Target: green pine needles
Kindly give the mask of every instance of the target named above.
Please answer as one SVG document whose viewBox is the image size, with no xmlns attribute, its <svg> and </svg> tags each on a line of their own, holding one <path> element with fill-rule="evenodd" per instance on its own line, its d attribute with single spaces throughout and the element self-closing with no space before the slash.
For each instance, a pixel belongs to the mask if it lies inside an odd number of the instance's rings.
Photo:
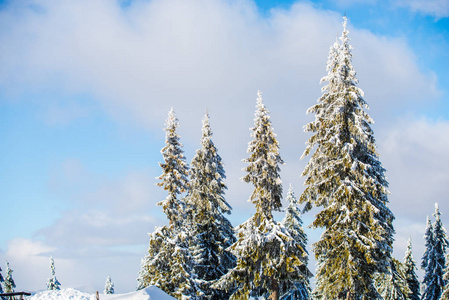
<svg viewBox="0 0 449 300">
<path fill-rule="evenodd" d="M 388 272 L 390 265 L 393 237 L 393 215 L 387 206 L 388 184 L 384 174 L 385 170 L 378 159 L 373 131 L 369 126 L 373 121 L 364 109 L 369 107 L 363 98 L 363 91 L 357 87 L 356 73 L 352 65 L 352 55 L 346 25 L 346 16 L 343 23 L 344 28 L 340 41 L 331 47 L 327 69 L 329 74 L 321 80 L 329 82 L 323 89 L 323 95 L 318 99 L 318 103 L 310 108 L 307 113 L 315 113 L 315 120 L 305 126 L 305 131 L 314 133 L 309 139 L 303 156 L 312 155 L 302 175 L 306 177 L 306 188 L 300 198 L 300 203 L 306 203 L 307 210 L 314 206 L 322 208 L 311 225 L 316 228 L 324 228 L 321 239 L 312 246 L 318 263 L 316 274 L 317 281 L 314 293 L 317 299 L 333 299 L 344 297 L 348 299 L 379 299 L 380 297 L 374 285 L 374 274 Z"/>
<path fill-rule="evenodd" d="M 244 170 L 248 173 L 241 180 L 253 184 L 254 188 L 249 200 L 256 206 L 256 213 L 248 220 L 236 228 L 237 240 L 230 248 L 231 252 L 237 257 L 237 265 L 221 278 L 215 286 L 229 290 L 235 290 L 230 299 L 247 299 L 251 296 L 257 297 L 262 296 L 267 297 L 271 294 L 271 299 L 279 299 L 280 293 L 295 288 L 295 283 L 307 281 L 310 273 L 307 268 L 307 253 L 300 240 L 296 240 L 284 225 L 275 221 L 272 214 L 272 210 L 281 210 L 282 182 L 279 175 L 280 169 L 279 165 L 283 163 L 279 153 L 279 145 L 272 127 L 268 111 L 262 101 L 261 93 L 258 94 L 254 125 L 250 132 L 253 140 L 249 142 L 248 151 L 250 157 L 244 160 L 248 165 Z"/>
<path fill-rule="evenodd" d="M 179 122 L 172 108 L 169 112 L 166 124 L 166 144 L 161 151 L 165 162 L 159 164 L 164 172 L 157 178 L 162 181 L 157 184 L 168 192 L 166 199 L 157 204 L 162 206 L 169 222 L 168 226 L 158 227 L 150 236 L 149 248 L 146 255 L 142 260 L 138 280 L 138 290 L 151 285 L 155 285 L 167 293 L 179 299 L 183 297 L 189 299 L 199 299 L 203 294 L 195 280 L 193 269 L 193 259 L 188 247 L 188 229 L 185 225 L 185 216 L 186 206 L 184 198 L 180 196 L 188 187 L 188 170 L 179 136 L 176 131 L 179 126 Z"/>
<path fill-rule="evenodd" d="M 227 188 L 224 179 L 226 178 L 222 160 L 212 139 L 209 115 L 205 113 L 202 129 L 201 147 L 192 159 L 190 173 L 190 188 L 186 199 L 187 208 L 186 215 L 189 231 L 189 249 L 194 261 L 194 270 L 203 292 L 208 299 L 224 299 L 229 298 L 229 292 L 210 287 L 213 283 L 235 266 L 235 256 L 226 249 L 236 241 L 233 227 L 224 214 L 230 214 L 231 207 L 225 200 L 224 193 Z"/>
<path fill-rule="evenodd" d="M 375 284 L 378 291 L 383 300 L 408 300 L 411 293 L 407 279 L 407 273 L 406 275 L 405 265 L 393 257 L 390 263 L 390 269 L 388 273 L 377 273 L 375 277 Z"/>
<path fill-rule="evenodd" d="M 301 211 L 299 207 L 299 202 L 293 191 L 292 185 L 290 184 L 286 199 L 288 206 L 286 210 L 286 214 L 284 218 L 281 223 L 289 232 L 292 237 L 296 242 L 300 244 L 303 249 L 306 250 L 306 254 L 309 255 L 306 249 L 307 241 L 307 236 L 304 230 L 303 226 L 303 222 L 301 218 Z M 306 300 L 310 299 L 311 290 L 309 280 L 306 276 L 306 279 L 295 283 L 295 288 L 290 289 L 282 295 L 281 300 Z M 308 272 L 307 268 L 308 256 L 305 256 L 304 259 L 305 265 L 303 265 L 303 272 L 306 273 Z M 309 276 L 313 276 L 310 273 Z"/>
<path fill-rule="evenodd" d="M 166 138 L 165 145 L 161 151 L 164 161 L 160 166 L 164 172 L 157 178 L 161 181 L 157 184 L 169 193 L 165 199 L 157 204 L 161 205 L 171 225 L 179 227 L 182 222 L 182 213 L 185 207 L 184 201 L 178 197 L 181 194 L 187 190 L 188 180 L 188 167 L 185 161 L 184 151 L 182 149 L 183 146 L 180 142 L 180 137 L 176 131 L 179 126 L 179 122 L 174 112 L 173 108 L 170 109 L 166 123 Z"/>
</svg>

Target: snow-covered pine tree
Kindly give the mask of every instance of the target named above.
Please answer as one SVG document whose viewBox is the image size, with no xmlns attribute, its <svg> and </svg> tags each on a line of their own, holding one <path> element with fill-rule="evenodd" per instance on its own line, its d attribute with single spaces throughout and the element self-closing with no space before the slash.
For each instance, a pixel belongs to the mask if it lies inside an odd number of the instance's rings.
<svg viewBox="0 0 449 300">
<path fill-rule="evenodd" d="M 306 252 L 308 256 L 306 249 L 307 241 L 307 236 L 304 230 L 303 226 L 303 222 L 301 218 L 301 212 L 299 208 L 298 200 L 294 194 L 292 185 L 290 184 L 286 199 L 288 206 L 286 210 L 286 214 L 284 218 L 281 223 L 289 232 L 293 239 L 297 241 Z M 295 287 L 285 293 L 281 298 L 281 300 L 306 300 L 310 299 L 310 287 L 308 277 L 304 281 L 295 283 Z M 305 263 L 304 267 L 307 267 L 308 257 L 306 256 L 304 259 Z"/>
<path fill-rule="evenodd" d="M 161 151 L 165 162 L 160 164 L 164 174 L 157 178 L 163 181 L 157 184 L 169 192 L 165 200 L 157 204 L 162 205 L 170 225 L 156 228 L 150 236 L 149 247 L 146 255 L 141 262 L 141 269 L 139 273 L 137 289 L 142 289 L 151 285 L 155 285 L 167 293 L 179 299 L 196 299 L 203 294 L 193 277 L 193 260 L 188 249 L 187 239 L 188 235 L 184 226 L 186 216 L 184 199 L 178 199 L 179 195 L 187 190 L 188 184 L 187 178 L 188 169 L 176 129 L 180 126 L 172 108 L 169 113 L 166 123 L 166 145 Z"/>
<path fill-rule="evenodd" d="M 407 248 L 404 259 L 404 270 L 409 289 L 410 289 L 410 294 L 407 296 L 407 300 L 420 300 L 420 285 L 418 277 L 415 271 L 416 267 L 416 263 L 413 257 L 412 250 L 412 245 L 411 238 L 409 238 Z"/>
<path fill-rule="evenodd" d="M 443 278 L 443 275 L 446 263 L 446 250 L 449 243 L 447 239 L 446 232 L 444 228 L 440 217 L 441 215 L 437 202 L 435 205 L 435 212 L 433 215 L 435 218 L 435 222 L 433 225 L 433 239 L 430 244 L 432 248 L 426 248 L 426 251 L 425 255 L 427 262 L 425 269 L 425 274 L 423 282 L 425 289 L 422 296 L 422 300 L 436 300 L 440 299 L 445 282 Z"/>
<path fill-rule="evenodd" d="M 212 140 L 212 132 L 210 126 L 209 116 L 206 112 L 203 122 L 202 130 L 201 147 L 196 153 L 191 163 L 190 174 L 190 189 L 187 197 L 188 217 L 190 225 L 190 250 L 194 260 L 194 267 L 195 273 L 202 282 L 201 286 L 207 299 L 228 299 L 230 293 L 211 288 L 211 284 L 225 274 L 231 268 L 235 267 L 235 257 L 226 249 L 236 241 L 232 225 L 224 215 L 230 213 L 231 207 L 226 201 L 224 195 L 226 187 L 224 180 L 226 178 L 221 157 L 219 156 L 218 151 Z"/>
<path fill-rule="evenodd" d="M 305 183 L 306 187 L 300 198 L 300 203 L 306 203 L 307 210 L 314 206 L 323 208 L 316 216 L 312 227 L 325 229 L 320 239 L 312 246 L 318 263 L 316 274 L 316 286 L 314 293 L 317 299 L 335 299 L 339 297 L 350 299 L 380 299 L 374 284 L 374 273 L 389 272 L 394 230 L 392 224 L 394 216 L 387 206 L 388 200 L 388 184 L 384 174 L 385 170 L 379 161 L 373 132 L 370 125 L 373 121 L 365 111 L 369 107 L 363 98 L 363 92 L 357 85 L 356 73 L 352 65 L 352 54 L 349 42 L 346 16 L 344 18 L 340 47 L 335 52 L 336 44 L 331 49 L 327 69 L 329 74 L 321 80 L 329 83 L 322 88 L 323 95 L 318 99 L 318 103 L 310 108 L 307 113 L 315 113 L 315 120 L 305 126 L 305 131 L 314 133 L 309 139 L 303 157 L 314 151 L 302 175 L 306 177 Z"/>
<path fill-rule="evenodd" d="M 392 258 L 390 262 L 390 273 L 378 273 L 375 275 L 376 287 L 383 300 L 409 300 L 408 296 L 411 292 L 407 280 L 405 270 L 405 266 L 401 262 L 394 258 Z"/>
<path fill-rule="evenodd" d="M 48 279 L 47 284 L 47 290 L 60 290 L 60 283 L 57 279 L 55 275 L 55 271 L 54 260 L 52 256 L 50 256 L 50 265 L 51 273 L 52 277 Z"/>
<path fill-rule="evenodd" d="M 441 300 L 449 300 L 449 254 L 447 254 L 446 259 L 446 267 L 444 272 L 443 279 L 445 282 L 445 286 L 443 287 L 443 291 L 441 296 Z"/>
<path fill-rule="evenodd" d="M 307 241 L 307 236 L 304 230 L 303 226 L 303 222 L 301 218 L 301 211 L 299 207 L 299 201 L 294 193 L 292 185 L 290 184 L 286 199 L 288 206 L 286 210 L 286 214 L 283 220 L 282 219 L 282 224 L 288 229 L 294 239 L 299 242 L 303 249 L 306 249 Z"/>
<path fill-rule="evenodd" d="M 113 284 L 110 276 L 108 275 L 106 280 L 104 289 L 103 293 L 106 294 L 114 294 L 115 290 L 114 292 L 114 284 Z"/>
<path fill-rule="evenodd" d="M 2 270 L 0 266 L 0 294 L 3 293 L 3 286 L 2 288 L 4 281 L 4 279 L 1 273 Z M 4 298 L 0 296 L 0 300 L 1 299 L 3 300 Z"/>
<path fill-rule="evenodd" d="M 162 181 L 158 183 L 158 186 L 163 187 L 168 193 L 166 199 L 157 204 L 161 205 L 171 225 L 175 225 L 175 228 L 179 227 L 183 220 L 184 204 L 183 200 L 177 198 L 178 196 L 187 190 L 188 182 L 188 166 L 187 166 L 180 141 L 180 137 L 176 131 L 179 126 L 179 122 L 175 115 L 173 107 L 170 109 L 166 123 L 166 136 L 165 145 L 162 149 L 161 152 L 163 156 L 164 162 L 159 164 L 164 172 L 157 178 Z"/>
<path fill-rule="evenodd" d="M 431 260 L 430 260 L 432 252 L 434 240 L 433 233 L 433 227 L 430 219 L 428 215 L 427 217 L 426 226 L 425 235 L 424 233 L 425 247 L 425 251 L 423 255 L 421 265 L 421 269 L 426 270 L 429 265 L 429 263 L 433 263 L 435 261 Z M 429 270 L 430 269 L 433 269 L 434 266 L 430 266 Z"/>
<path fill-rule="evenodd" d="M 152 238 L 154 234 L 157 230 L 157 227 L 154 233 L 149 234 L 150 238 L 149 247 L 146 254 L 145 255 L 142 259 L 141 262 L 140 270 L 138 273 L 137 283 L 137 287 L 136 289 L 137 291 L 145 288 L 149 286 L 150 284 L 151 276 L 149 272 L 149 265 L 151 261 L 152 255 L 154 252 L 154 246 L 152 246 Z"/>
<path fill-rule="evenodd" d="M 242 178 L 245 182 L 254 184 L 254 190 L 249 200 L 256 206 L 256 213 L 248 220 L 237 227 L 237 240 L 230 248 L 231 252 L 237 257 L 237 265 L 219 280 L 213 287 L 235 290 L 230 299 L 247 299 L 251 296 L 268 296 L 271 292 L 271 299 L 278 300 L 280 292 L 291 289 L 296 282 L 305 280 L 309 273 L 304 271 L 306 263 L 307 253 L 282 224 L 275 221 L 272 214 L 272 210 L 281 210 L 282 182 L 279 175 L 280 169 L 279 165 L 283 163 L 279 153 L 279 145 L 272 127 L 268 111 L 262 101 L 261 93 L 259 91 L 255 116 L 255 125 L 252 129 L 251 136 L 253 140 L 249 142 L 248 151 L 250 157 L 244 160 L 248 165 L 244 170 L 248 173 Z"/>
<path fill-rule="evenodd" d="M 148 252 L 142 262 L 138 280 L 138 289 L 142 289 L 151 285 L 155 285 L 165 292 L 178 299 L 201 299 L 203 294 L 192 275 L 193 262 L 189 252 L 185 243 L 186 238 L 182 236 L 184 232 L 178 232 L 172 237 L 171 227 L 166 226 L 156 228 L 154 232 L 150 234 L 150 242 Z"/>
<path fill-rule="evenodd" d="M 10 267 L 9 262 L 6 262 L 6 275 L 4 281 L 4 292 L 7 293 L 13 293 L 16 286 L 14 281 L 12 277 L 12 273 L 13 271 Z"/>
</svg>

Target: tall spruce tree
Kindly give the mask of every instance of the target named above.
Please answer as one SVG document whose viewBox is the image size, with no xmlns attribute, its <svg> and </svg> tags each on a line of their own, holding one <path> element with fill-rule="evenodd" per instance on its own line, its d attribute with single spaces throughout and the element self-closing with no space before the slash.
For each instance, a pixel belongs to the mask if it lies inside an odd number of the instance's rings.
<svg viewBox="0 0 449 300">
<path fill-rule="evenodd" d="M 412 250 L 412 245 L 411 238 L 409 238 L 407 248 L 404 259 L 404 263 L 405 273 L 406 278 L 410 292 L 408 296 L 407 295 L 407 300 L 420 300 L 420 285 L 418 277 L 415 271 L 417 267 L 416 268 L 416 263 L 413 257 Z"/>
<path fill-rule="evenodd" d="M 279 175 L 280 169 L 279 165 L 283 163 L 279 153 L 279 145 L 272 127 L 268 111 L 262 101 L 261 93 L 258 94 L 254 125 L 251 134 L 253 140 L 249 142 L 248 151 L 250 157 L 244 160 L 248 165 L 244 170 L 248 173 L 243 177 L 243 181 L 254 185 L 254 190 L 249 199 L 256 207 L 256 213 L 248 220 L 237 227 L 237 241 L 230 247 L 231 251 L 237 258 L 237 265 L 219 280 L 215 287 L 235 290 L 230 299 L 248 299 L 250 295 L 255 297 L 271 295 L 271 299 L 278 300 L 280 292 L 293 288 L 296 282 L 304 281 L 308 274 L 305 270 L 307 254 L 305 250 L 290 234 L 284 226 L 273 219 L 272 210 L 281 210 L 282 182 Z"/>
<path fill-rule="evenodd" d="M 57 279 L 55 275 L 55 271 L 54 260 L 52 256 L 50 256 L 50 265 L 51 273 L 52 277 L 48 279 L 47 284 L 47 290 L 60 290 L 60 283 Z"/>
<path fill-rule="evenodd" d="M 435 217 L 435 221 L 433 225 L 433 229 L 432 240 L 429 244 L 429 248 L 426 247 L 425 257 L 426 261 L 425 268 L 425 274 L 423 282 L 425 289 L 422 296 L 422 300 L 436 300 L 440 299 L 445 282 L 443 278 L 443 275 L 446 263 L 446 259 L 445 257 L 448 244 L 447 236 L 440 217 L 441 215 L 437 202 L 435 205 L 435 213 L 432 215 Z M 428 244 L 426 240 L 426 246 Z"/>
<path fill-rule="evenodd" d="M 180 226 L 184 218 L 183 214 L 185 207 L 183 200 L 178 197 L 181 194 L 187 190 L 188 182 L 188 167 L 185 161 L 184 151 L 182 149 L 183 146 L 180 142 L 180 136 L 176 131 L 179 126 L 179 122 L 174 112 L 173 108 L 170 109 L 166 123 L 166 135 L 165 146 L 162 148 L 161 153 L 165 162 L 159 164 L 163 171 L 163 173 L 157 178 L 162 181 L 157 184 L 169 193 L 165 199 L 157 204 L 161 205 L 171 225 L 175 225 L 175 229 Z"/>
<path fill-rule="evenodd" d="M 431 220 L 428 215 L 427 217 L 426 226 L 425 235 L 424 233 L 425 247 L 425 251 L 423 255 L 421 265 L 421 269 L 426 270 L 428 266 L 431 271 L 434 267 L 435 266 L 429 266 L 429 263 L 434 263 L 434 260 L 431 260 L 431 257 L 433 249 L 434 238 L 433 231 L 433 227 L 431 221 Z"/>
<path fill-rule="evenodd" d="M 405 266 L 401 262 L 394 258 L 392 258 L 390 262 L 390 268 L 389 273 L 377 273 L 375 276 L 375 284 L 377 289 L 383 300 L 406 300 L 411 291 L 408 285 L 405 270 Z"/>
<path fill-rule="evenodd" d="M 206 112 L 203 122 L 202 130 L 201 147 L 196 153 L 191 163 L 190 176 L 190 189 L 187 198 L 188 216 L 191 230 L 190 235 L 190 250 L 194 259 L 194 272 L 202 282 L 202 290 L 208 299 L 224 299 L 229 298 L 229 292 L 212 289 L 211 284 L 225 274 L 231 268 L 235 266 L 235 256 L 226 250 L 230 246 L 236 241 L 233 228 L 231 224 L 224 214 L 230 214 L 231 207 L 226 201 L 224 195 L 226 187 L 224 180 L 226 178 L 221 157 L 219 156 L 218 151 L 212 140 L 212 132 L 210 126 L 209 116 Z"/>
<path fill-rule="evenodd" d="M 374 273 L 389 273 L 394 229 L 392 225 L 394 216 L 387 206 L 388 200 L 388 184 L 384 175 L 385 170 L 379 161 L 373 132 L 370 125 L 373 121 L 365 111 L 369 107 L 363 98 L 363 92 L 357 85 L 356 73 L 352 65 L 352 55 L 349 43 L 346 17 L 344 17 L 341 45 L 335 51 L 336 45 L 331 48 L 327 69 L 329 74 L 321 80 L 329 83 L 322 89 L 323 95 L 318 99 L 318 103 L 309 109 L 307 113 L 315 113 L 315 120 L 305 126 L 305 131 L 314 133 L 307 143 L 303 158 L 314 151 L 302 175 L 306 177 L 306 188 L 300 198 L 300 203 L 306 203 L 306 210 L 314 206 L 323 208 L 316 216 L 312 227 L 325 229 L 320 239 L 312 246 L 318 263 L 316 274 L 316 287 L 314 291 L 317 299 L 334 299 L 344 297 L 348 299 L 381 299 L 374 285 Z"/>
<path fill-rule="evenodd" d="M 5 269 L 6 275 L 4 281 L 4 292 L 7 293 L 13 293 L 16 286 L 14 281 L 12 277 L 13 270 L 10 267 L 9 262 L 6 262 L 6 271 Z"/>
<path fill-rule="evenodd" d="M 301 212 L 299 206 L 298 200 L 294 194 L 292 185 L 290 184 L 286 199 L 288 206 L 286 210 L 286 215 L 282 221 L 282 225 L 287 229 L 294 240 L 298 242 L 308 255 L 306 248 L 307 242 L 307 236 L 304 230 L 303 226 L 303 222 L 301 218 Z M 283 300 L 306 300 L 310 299 L 310 284 L 307 276 L 303 281 L 295 283 L 295 287 L 285 293 L 281 298 Z M 304 267 L 307 267 L 308 258 L 307 255 L 304 259 L 305 263 Z"/>
<path fill-rule="evenodd" d="M 188 170 L 179 136 L 175 130 L 180 126 L 172 108 L 169 112 L 166 124 L 166 144 L 161 151 L 165 162 L 159 164 L 164 172 L 157 178 L 162 181 L 157 184 L 169 193 L 166 199 L 157 204 L 162 206 L 169 222 L 168 226 L 157 227 L 150 236 L 149 247 L 147 253 L 141 262 L 141 268 L 139 272 L 137 289 L 142 289 L 149 286 L 154 285 L 178 299 L 196 299 L 203 295 L 195 280 L 193 269 L 193 260 L 188 248 L 188 234 L 185 229 L 186 208 L 184 199 L 179 198 L 182 193 L 186 191 L 188 184 Z"/>
</svg>

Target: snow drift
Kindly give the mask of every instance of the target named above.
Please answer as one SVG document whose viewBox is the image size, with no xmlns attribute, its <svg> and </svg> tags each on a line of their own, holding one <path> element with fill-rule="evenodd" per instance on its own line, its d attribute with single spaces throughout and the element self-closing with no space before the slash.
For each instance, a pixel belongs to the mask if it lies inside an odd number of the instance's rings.
<svg viewBox="0 0 449 300">
<path fill-rule="evenodd" d="M 176 299 L 168 295 L 155 286 L 151 286 L 146 288 L 139 291 L 123 294 L 116 294 L 110 295 L 100 294 L 99 296 L 100 300 L 171 300 Z M 28 300 L 60 300 L 64 299 L 77 300 L 96 300 L 95 294 L 91 294 L 82 292 L 71 288 L 61 290 L 57 291 L 46 291 L 40 292 L 30 297 L 25 298 Z"/>
</svg>

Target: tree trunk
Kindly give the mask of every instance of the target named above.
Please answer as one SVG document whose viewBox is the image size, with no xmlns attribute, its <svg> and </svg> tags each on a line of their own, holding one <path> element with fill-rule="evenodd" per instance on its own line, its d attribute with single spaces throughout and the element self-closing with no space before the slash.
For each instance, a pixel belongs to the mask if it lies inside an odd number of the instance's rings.
<svg viewBox="0 0 449 300">
<path fill-rule="evenodd" d="M 272 278 L 272 282 L 271 280 L 272 285 L 271 287 L 272 293 L 270 297 L 268 297 L 272 300 L 279 300 L 279 288 L 278 283 L 276 279 Z"/>
</svg>

